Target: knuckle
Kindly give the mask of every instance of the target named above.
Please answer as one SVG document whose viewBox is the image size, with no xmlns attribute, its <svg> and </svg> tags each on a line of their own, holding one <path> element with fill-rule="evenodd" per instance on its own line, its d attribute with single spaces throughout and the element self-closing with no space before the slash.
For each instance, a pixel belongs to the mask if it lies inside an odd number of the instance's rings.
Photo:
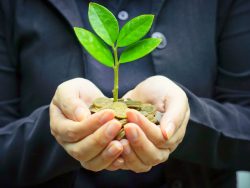
<svg viewBox="0 0 250 188">
<path fill-rule="evenodd" d="M 81 161 L 81 154 L 79 148 L 75 147 L 72 148 L 68 150 L 69 155 L 70 155 L 74 158 L 79 161 L 80 159 Z"/>
<path fill-rule="evenodd" d="M 155 143 L 157 147 L 162 147 L 166 144 L 166 140 L 164 139 L 156 139 Z"/>
<path fill-rule="evenodd" d="M 136 173 L 141 173 L 150 171 L 152 167 L 151 166 L 148 166 L 144 167 L 138 168 L 133 171 Z"/>
<path fill-rule="evenodd" d="M 98 166 L 93 164 L 89 162 L 85 163 L 81 163 L 84 168 L 91 171 L 96 172 L 98 172 L 102 170 L 102 169 L 98 167 Z"/>
<path fill-rule="evenodd" d="M 169 148 L 169 152 L 171 153 L 177 148 L 178 144 Z"/>
<path fill-rule="evenodd" d="M 155 165 L 156 165 L 162 162 L 163 160 L 163 158 L 161 156 L 157 155 L 156 155 L 153 160 L 152 164 Z"/>
<path fill-rule="evenodd" d="M 152 167 L 150 166 L 146 168 L 145 167 L 144 172 L 149 172 L 150 171 Z"/>
<path fill-rule="evenodd" d="M 141 151 L 142 150 L 145 148 L 145 144 L 144 146 L 145 142 L 144 144 L 141 139 L 137 139 L 135 140 L 131 143 L 135 148 L 136 146 L 136 149 Z"/>
<path fill-rule="evenodd" d="M 71 126 L 68 126 L 66 129 L 65 135 L 69 141 L 70 141 L 74 142 L 78 140 L 78 135 L 75 131 Z"/>
<path fill-rule="evenodd" d="M 106 136 L 100 137 L 101 136 L 98 137 L 97 135 L 93 135 L 93 141 L 95 146 L 97 147 L 104 148 L 107 144 L 108 142 L 106 138 L 104 137 Z"/>
<path fill-rule="evenodd" d="M 175 144 L 177 141 L 174 137 L 173 139 L 168 140 L 166 144 L 168 145 L 166 146 L 171 146 Z"/>
<path fill-rule="evenodd" d="M 64 113 L 71 114 L 72 109 L 75 107 L 76 103 L 75 99 L 71 98 L 73 97 L 65 96 L 64 100 L 62 101 L 60 105 L 62 110 L 63 110 Z"/>
<path fill-rule="evenodd" d="M 161 163 L 165 161 L 166 161 L 166 156 L 162 155 L 158 154 L 160 155 L 155 155 L 155 156 L 152 161 L 152 165 L 156 165 Z"/>
</svg>

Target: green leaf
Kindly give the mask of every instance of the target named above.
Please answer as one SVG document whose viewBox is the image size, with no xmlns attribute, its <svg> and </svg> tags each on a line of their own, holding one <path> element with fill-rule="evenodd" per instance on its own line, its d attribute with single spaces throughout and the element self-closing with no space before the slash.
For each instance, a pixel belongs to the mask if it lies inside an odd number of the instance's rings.
<svg viewBox="0 0 250 188">
<path fill-rule="evenodd" d="M 120 32 L 119 37 L 118 35 L 117 46 L 120 47 L 124 47 L 129 45 L 139 40 L 148 33 L 152 25 L 154 17 L 154 15 L 143 15 L 136 17 L 131 20 L 124 25 Z"/>
<path fill-rule="evenodd" d="M 149 38 L 137 42 L 127 47 L 122 53 L 120 57 L 119 63 L 125 63 L 130 62 L 145 56 L 146 55 L 151 52 L 161 43 L 161 39 L 157 38 Z"/>
<path fill-rule="evenodd" d="M 117 39 L 119 32 L 119 27 L 118 22 L 114 15 L 106 8 L 96 3 L 90 3 L 88 13 L 89 21 L 93 29 L 99 37 L 105 41 L 108 45 L 113 46 Z"/>
<path fill-rule="evenodd" d="M 75 34 L 82 45 L 95 59 L 106 66 L 111 67 L 113 67 L 114 63 L 113 55 L 112 54 L 107 45 L 99 38 L 95 35 L 89 31 L 82 28 L 74 27 Z"/>
</svg>

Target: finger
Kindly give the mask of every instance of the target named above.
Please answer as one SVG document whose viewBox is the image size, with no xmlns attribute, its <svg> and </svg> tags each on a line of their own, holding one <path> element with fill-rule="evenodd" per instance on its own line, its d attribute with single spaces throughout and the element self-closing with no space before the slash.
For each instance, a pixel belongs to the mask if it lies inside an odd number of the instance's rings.
<svg viewBox="0 0 250 188">
<path fill-rule="evenodd" d="M 113 161 L 111 165 L 106 168 L 106 170 L 113 171 L 123 168 L 124 168 L 124 159 L 120 157 L 119 157 Z"/>
<path fill-rule="evenodd" d="M 58 107 L 52 103 L 51 102 L 50 109 L 50 122 L 52 134 L 57 136 L 61 141 L 66 142 L 75 142 L 91 134 L 100 127 L 107 122 L 113 119 L 114 117 L 114 112 L 111 110 L 104 110 L 94 114 L 89 117 L 82 122 L 76 122 L 66 118 L 62 113 Z"/>
<path fill-rule="evenodd" d="M 101 97 L 105 97 L 99 88 L 89 80 L 85 79 L 81 80 L 82 81 L 79 81 L 78 88 L 79 88 L 79 96 L 85 103 L 88 107 L 92 104 L 94 99 Z M 79 86 L 81 86 L 83 86 L 81 87 Z"/>
<path fill-rule="evenodd" d="M 170 139 L 178 129 L 182 123 L 185 117 L 185 115 L 189 107 L 188 106 L 188 101 L 186 96 L 184 92 L 177 92 L 176 95 L 170 98 L 166 98 L 164 102 L 165 102 L 165 112 L 160 122 L 160 126 L 164 136 L 166 139 Z"/>
<path fill-rule="evenodd" d="M 105 149 L 108 145 L 116 136 L 120 130 L 121 128 L 121 123 L 116 120 L 111 120 L 104 125 L 98 129 L 92 134 L 80 141 L 75 143 L 65 143 L 64 146 L 65 150 L 73 157 L 78 160 L 82 162 L 85 162 L 90 160 L 97 156 L 97 155 L 101 153 L 101 151 Z"/>
<path fill-rule="evenodd" d="M 153 166 L 160 163 L 165 161 L 168 159 L 169 151 L 166 149 L 160 149 L 155 146 L 146 136 L 139 126 L 133 123 L 129 123 L 124 126 L 124 131 L 125 129 L 126 136 L 130 144 L 130 145 L 133 149 L 133 150 L 136 154 L 141 160 L 144 164 Z"/>
<path fill-rule="evenodd" d="M 110 166 L 117 158 L 122 153 L 123 149 L 123 148 L 120 142 L 115 140 L 113 141 L 111 141 L 108 146 L 101 154 L 90 160 L 86 162 L 81 162 L 82 166 L 85 168 L 96 172 L 104 169 Z"/>
<path fill-rule="evenodd" d="M 137 156 L 133 150 L 130 146 L 128 140 L 124 139 L 120 141 L 123 147 L 123 151 L 122 156 L 123 157 L 125 161 L 125 165 L 120 168 L 123 168 L 124 170 L 124 166 L 127 169 L 131 170 L 137 173 L 144 172 L 146 172 L 150 170 L 151 168 L 151 166 L 147 165 L 144 164 Z"/>
<path fill-rule="evenodd" d="M 162 147 L 165 145 L 166 141 L 165 137 L 163 135 L 161 130 L 159 126 L 157 126 L 153 123 L 149 121 L 146 117 L 139 112 L 135 110 L 132 109 L 127 111 L 127 117 L 129 122 L 137 124 L 143 131 L 146 135 L 149 140 L 154 143 L 154 145 L 158 147 Z"/>
<path fill-rule="evenodd" d="M 186 130 L 187 125 L 189 120 L 189 115 L 190 115 L 189 111 L 188 111 L 185 116 L 184 120 L 181 126 L 180 127 L 172 137 L 166 142 L 165 147 L 166 149 L 167 147 L 170 151 L 170 153 L 172 153 L 182 141 L 184 137 Z"/>
<path fill-rule="evenodd" d="M 67 118 L 76 121 L 80 121 L 90 115 L 90 112 L 88 108 L 84 102 L 79 96 L 80 96 L 80 92 L 79 89 L 72 84 L 72 85 L 66 83 L 62 83 L 64 84 L 59 85 L 56 91 L 56 93 L 52 101 L 52 103 L 58 107 Z"/>
<path fill-rule="evenodd" d="M 133 97 L 133 90 L 131 90 L 127 92 L 122 98 L 127 99 L 128 98 L 132 99 Z"/>
</svg>

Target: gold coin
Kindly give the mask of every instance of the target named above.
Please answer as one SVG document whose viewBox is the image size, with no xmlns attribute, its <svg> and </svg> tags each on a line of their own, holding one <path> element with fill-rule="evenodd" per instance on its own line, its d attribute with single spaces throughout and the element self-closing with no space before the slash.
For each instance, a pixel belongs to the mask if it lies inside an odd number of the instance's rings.
<svg viewBox="0 0 250 188">
<path fill-rule="evenodd" d="M 91 105 L 89 108 L 89 110 L 93 113 L 95 113 L 101 110 L 102 109 L 95 107 L 97 106 Z"/>
<path fill-rule="evenodd" d="M 147 116 L 147 119 L 153 123 L 156 123 L 157 121 L 157 120 L 154 115 L 151 114 Z"/>
<path fill-rule="evenodd" d="M 99 98 L 96 98 L 93 102 L 94 106 L 98 107 L 99 108 L 104 108 L 106 106 L 110 105 L 112 103 L 112 99 L 103 97 Z"/>
<path fill-rule="evenodd" d="M 121 140 L 121 139 L 125 138 L 125 132 L 123 128 L 122 128 L 117 135 L 115 139 L 117 140 Z"/>
<path fill-rule="evenodd" d="M 124 124 L 128 123 L 127 119 L 120 119 L 119 121 L 122 125 L 126 125 Z"/>
<path fill-rule="evenodd" d="M 128 98 L 125 102 L 125 103 L 128 107 L 129 108 L 140 109 L 142 104 L 140 101 L 135 101 Z"/>
<path fill-rule="evenodd" d="M 142 115 L 147 116 L 149 115 L 148 112 L 144 111 L 139 111 Z"/>
<path fill-rule="evenodd" d="M 148 113 L 149 114 L 155 114 L 156 112 L 156 107 L 148 103 L 144 103 L 146 104 L 142 104 L 141 107 L 141 111 L 144 111 Z"/>
<path fill-rule="evenodd" d="M 116 119 L 117 118 L 122 119 L 126 118 L 126 114 L 127 106 L 125 103 L 121 102 L 115 102 L 109 107 L 114 110 L 115 114 Z"/>
</svg>

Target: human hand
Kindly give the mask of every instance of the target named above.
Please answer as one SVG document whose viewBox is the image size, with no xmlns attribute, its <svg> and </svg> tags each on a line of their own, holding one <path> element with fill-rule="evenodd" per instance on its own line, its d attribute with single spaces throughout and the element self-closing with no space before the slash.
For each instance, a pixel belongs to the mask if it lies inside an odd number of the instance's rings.
<svg viewBox="0 0 250 188">
<path fill-rule="evenodd" d="M 77 78 L 63 83 L 58 87 L 50 105 L 50 122 L 51 132 L 58 142 L 66 151 L 70 155 L 81 163 L 84 168 L 94 171 L 99 171 L 108 167 L 122 152 L 123 148 L 120 142 L 113 140 L 121 128 L 121 124 L 116 120 L 114 120 L 114 114 L 112 110 L 104 110 L 92 115 L 90 113 L 88 107 L 96 97 L 103 97 L 103 95 L 99 89 L 91 82 L 85 79 Z"/>
<path fill-rule="evenodd" d="M 122 156 L 126 163 L 117 166 L 118 162 L 113 163 L 109 168 L 111 170 L 115 170 L 119 168 L 132 170 L 136 172 L 143 172 L 148 171 L 151 167 L 167 160 L 170 153 L 173 152 L 182 140 L 185 134 L 186 127 L 189 119 L 190 113 L 188 102 L 188 100 L 183 90 L 174 83 L 165 77 L 161 76 L 153 76 L 142 82 L 132 90 L 127 93 L 123 98 L 130 98 L 134 100 L 139 100 L 146 103 L 150 103 L 156 106 L 157 110 L 163 113 L 160 123 L 158 127 L 141 114 L 135 110 L 130 110 L 127 112 L 127 116 L 130 123 L 124 126 L 127 139 L 121 141 L 124 149 Z"/>
</svg>

